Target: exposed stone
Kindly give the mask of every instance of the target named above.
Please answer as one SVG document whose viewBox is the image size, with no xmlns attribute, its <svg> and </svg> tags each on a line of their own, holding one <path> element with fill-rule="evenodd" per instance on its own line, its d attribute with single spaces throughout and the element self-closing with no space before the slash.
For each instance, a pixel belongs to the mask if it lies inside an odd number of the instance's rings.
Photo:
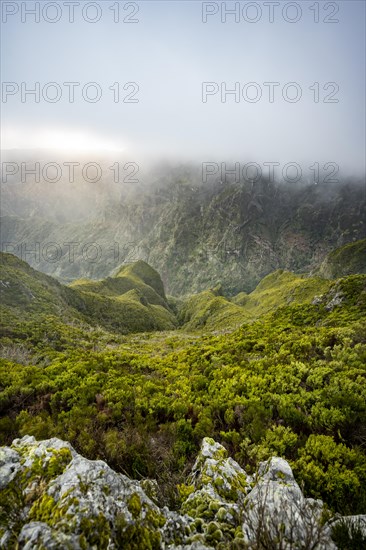
<svg viewBox="0 0 366 550">
<path fill-rule="evenodd" d="M 0 469 L 1 473 L 0 480 L 0 489 L 5 488 L 14 478 L 21 467 L 20 462 L 20 457 L 19 453 L 12 449 L 8 447 L 2 447 L 0 450 Z"/>
<path fill-rule="evenodd" d="M 268 548 L 287 550 L 298 548 L 313 548 L 317 550 L 337 549 L 330 536 L 332 530 L 343 523 L 351 534 L 356 531 L 366 538 L 366 516 L 335 517 L 325 525 L 321 525 L 323 502 L 304 498 L 287 461 L 277 457 L 261 463 L 255 476 L 251 477 L 233 460 L 229 458 L 224 447 L 210 438 L 205 438 L 189 479 L 180 513 L 157 506 L 158 486 L 155 480 L 135 481 L 115 472 L 103 461 L 91 461 L 77 454 L 70 444 L 55 438 L 39 442 L 32 437 L 26 436 L 13 442 L 12 446 L 0 449 L 0 473 L 1 503 L 0 548 L 20 547 L 26 550 L 37 548 L 56 550 L 71 549 L 82 550 L 127 548 L 131 550 L 206 550 L 210 548 L 257 548 L 260 541 Z"/>
<path fill-rule="evenodd" d="M 357 537 L 364 538 L 363 543 L 365 543 L 366 537 L 366 515 L 355 515 L 351 516 L 339 516 L 332 519 L 329 523 L 330 528 L 334 535 L 341 527 L 341 531 L 346 532 L 351 539 Z M 352 547 L 355 548 L 355 543 Z"/>
<path fill-rule="evenodd" d="M 321 527 L 323 505 L 322 501 L 304 498 L 300 488 L 294 478 L 291 468 L 287 462 L 280 458 L 275 457 L 260 464 L 255 486 L 248 496 L 243 514 L 243 527 L 244 539 L 250 547 L 255 546 L 259 538 L 264 542 L 271 540 L 277 540 L 279 549 L 290 550 L 294 548 L 309 548 L 311 541 L 316 549 L 323 550 L 336 548 L 330 538 L 329 526 Z"/>
<path fill-rule="evenodd" d="M 24 525 L 19 535 L 18 540 L 24 550 L 33 550 L 36 548 L 40 548 L 44 547 L 48 549 L 57 550 L 61 548 L 80 548 L 79 537 L 75 535 L 68 535 L 53 529 L 45 523 L 41 522 L 31 522 L 25 525 Z"/>
<path fill-rule="evenodd" d="M 189 480 L 197 490 L 204 489 L 212 494 L 216 494 L 222 499 L 239 503 L 243 501 L 248 489 L 251 479 L 246 473 L 232 458 L 228 458 L 226 449 L 221 445 L 210 438 L 204 438 L 202 443 L 201 450 L 193 467 Z"/>
<path fill-rule="evenodd" d="M 336 292 L 332 299 L 326 304 L 325 309 L 329 311 L 332 311 L 335 307 L 339 305 L 343 302 L 344 298 L 343 294 L 340 292 Z"/>
<path fill-rule="evenodd" d="M 21 457 L 22 463 L 15 476 L 10 479 L 8 473 L 10 464 L 14 462 L 16 456 L 7 448 L 3 457 L 9 456 L 9 462 L 2 465 L 0 475 L 3 479 L 3 470 L 8 481 L 1 500 L 8 499 L 9 504 L 7 529 L 13 532 L 21 528 L 18 538 L 26 548 L 34 548 L 35 542 L 39 547 L 50 548 L 109 548 L 120 547 L 133 536 L 136 542 L 132 548 L 159 548 L 162 541 L 160 530 L 166 521 L 161 511 L 147 496 L 141 488 L 139 483 L 113 471 L 105 462 L 88 460 L 76 453 L 69 444 L 56 439 L 36 442 L 34 438 L 27 437 L 20 440 L 15 440 L 13 446 Z M 2 547 L 9 538 L 9 533 L 5 532 L 1 543 Z M 18 525 L 18 517 L 24 517 L 24 525 Z"/>
<path fill-rule="evenodd" d="M 336 520 L 335 524 L 336 523 L 340 522 L 338 521 L 343 521 L 350 526 L 360 529 L 360 530 L 365 538 L 366 536 L 366 514 L 364 515 L 357 515 L 344 517 L 339 520 Z"/>
</svg>

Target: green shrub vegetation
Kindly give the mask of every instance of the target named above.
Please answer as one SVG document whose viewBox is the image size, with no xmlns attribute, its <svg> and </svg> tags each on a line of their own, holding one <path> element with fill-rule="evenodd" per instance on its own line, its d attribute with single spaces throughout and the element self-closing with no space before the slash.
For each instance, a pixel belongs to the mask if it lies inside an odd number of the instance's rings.
<svg viewBox="0 0 366 550">
<path fill-rule="evenodd" d="M 253 293 L 230 300 L 222 296 L 218 287 L 184 301 L 169 299 L 169 306 L 157 274 L 142 262 L 136 267 L 128 266 L 103 282 L 78 281 L 68 289 L 8 254 L 1 274 L 3 302 L 1 337 L 0 396 L 1 444 L 8 444 L 16 437 L 28 434 L 40 439 L 56 436 L 69 441 L 77 451 L 89 458 L 102 458 L 117 470 L 136 478 L 157 478 L 162 488 L 161 502 L 176 506 L 191 489 L 185 474 L 197 453 L 202 437 L 209 436 L 222 443 L 233 457 L 250 473 L 259 462 L 275 454 L 289 460 L 306 495 L 323 499 L 331 509 L 344 513 L 364 513 L 366 508 L 366 275 L 352 275 L 334 281 L 277 271 L 264 279 Z M 130 505 L 137 515 L 140 504 L 136 498 Z M 131 288 L 125 286 L 125 277 L 137 283 Z M 43 509 L 34 512 L 37 518 Z"/>
</svg>

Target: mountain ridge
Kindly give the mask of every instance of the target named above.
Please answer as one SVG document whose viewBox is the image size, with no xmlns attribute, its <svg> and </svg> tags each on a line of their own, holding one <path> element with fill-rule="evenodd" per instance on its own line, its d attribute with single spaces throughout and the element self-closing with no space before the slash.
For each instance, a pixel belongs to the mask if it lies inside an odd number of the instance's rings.
<svg viewBox="0 0 366 550">
<path fill-rule="evenodd" d="M 142 187 L 139 192 L 121 196 L 99 190 L 97 211 L 92 210 L 88 218 L 57 223 L 57 211 L 50 210 L 49 215 L 40 205 L 28 220 L 26 206 L 11 210 L 5 206 L 2 211 L 3 243 L 11 243 L 19 248 L 13 251 L 21 256 L 20 243 L 26 243 L 31 250 L 37 242 L 43 251 L 37 260 L 31 253 L 27 257 L 32 265 L 67 282 L 84 277 L 98 279 L 108 276 L 122 263 L 142 259 L 160 273 L 168 294 L 180 296 L 199 292 L 216 285 L 218 280 L 223 281 L 225 294 L 232 296 L 243 290 L 247 292 L 252 290 L 264 276 L 277 269 L 284 269 L 295 272 L 316 270 L 330 251 L 338 246 L 366 238 L 366 225 L 364 221 L 366 198 L 364 182 L 342 181 L 336 184 L 307 185 L 303 183 L 294 185 L 260 181 L 255 184 L 215 181 L 203 184 L 197 172 L 181 168 L 168 175 L 163 170 L 155 176 L 155 185 Z M 83 247 L 95 242 L 100 248 L 99 261 L 89 261 L 83 254 Z M 57 242 L 63 255 L 55 262 L 47 261 L 46 252 L 49 242 Z M 22 186 L 7 187 L 8 204 L 17 204 L 17 197 L 21 198 Z M 75 204 L 82 200 L 76 184 L 70 191 L 71 200 L 75 199 Z M 76 242 L 75 260 L 71 261 L 66 244 Z M 43 193 L 47 195 L 47 187 L 43 187 Z"/>
<path fill-rule="evenodd" d="M 99 324 L 107 330 L 117 330 L 123 332 L 137 332 L 153 330 L 171 330 L 179 326 L 187 330 L 205 329 L 206 330 L 233 329 L 243 323 L 251 322 L 282 307 L 293 304 L 322 303 L 339 283 L 318 274 L 297 274 L 280 269 L 263 278 L 251 293 L 240 292 L 232 297 L 225 295 L 221 284 L 181 300 L 166 297 L 163 282 L 157 271 L 142 260 L 120 266 L 114 270 L 114 275 L 101 280 L 79 279 L 66 286 L 50 276 L 33 269 L 30 265 L 11 254 L 0 253 L 0 293 L 5 306 L 12 314 L 19 315 L 20 310 L 35 314 L 65 316 L 71 320 L 82 321 L 95 325 Z M 333 258 L 343 258 L 345 254 L 349 260 L 347 271 L 356 275 L 365 271 L 366 258 L 362 254 L 366 244 L 366 239 L 351 245 L 346 245 L 330 253 L 322 265 L 332 265 Z"/>
</svg>

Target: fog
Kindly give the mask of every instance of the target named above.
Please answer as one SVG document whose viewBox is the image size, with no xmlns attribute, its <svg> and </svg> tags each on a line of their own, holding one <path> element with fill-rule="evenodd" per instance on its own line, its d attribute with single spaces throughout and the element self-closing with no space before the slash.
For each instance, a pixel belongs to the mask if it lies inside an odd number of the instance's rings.
<svg viewBox="0 0 366 550">
<path fill-rule="evenodd" d="M 311 167 L 318 163 L 323 174 L 332 173 L 328 163 L 337 164 L 339 173 L 359 176 L 365 172 L 365 25 L 365 3 L 354 1 L 328 3 L 198 2 L 151 2 L 120 3 L 119 22 L 114 23 L 116 2 L 95 2 L 97 8 L 82 13 L 83 3 L 76 7 L 72 23 L 65 4 L 58 1 L 59 11 L 53 8 L 35 15 L 22 12 L 21 4 L 34 11 L 36 2 L 2 4 L 18 5 L 17 13 L 3 12 L 2 37 L 2 149 L 16 149 L 18 160 L 25 150 L 52 149 L 58 159 L 62 155 L 79 159 L 87 152 L 92 160 L 107 153 L 112 162 L 136 163 L 145 174 L 158 162 L 231 163 L 279 163 L 281 172 L 286 163 L 299 163 L 305 179 L 311 176 Z"/>
</svg>

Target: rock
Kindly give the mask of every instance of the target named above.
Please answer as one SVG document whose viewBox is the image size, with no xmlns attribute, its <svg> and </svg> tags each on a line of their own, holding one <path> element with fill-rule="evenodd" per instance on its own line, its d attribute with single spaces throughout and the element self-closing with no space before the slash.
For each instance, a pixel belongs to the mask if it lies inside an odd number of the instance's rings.
<svg viewBox="0 0 366 550">
<path fill-rule="evenodd" d="M 46 548 L 119 548 L 124 546 L 133 536 L 136 542 L 134 548 L 159 548 L 162 541 L 160 530 L 166 520 L 161 511 L 147 496 L 141 488 L 139 483 L 113 471 L 105 462 L 88 460 L 76 453 L 68 443 L 55 439 L 38 442 L 33 438 L 26 437 L 21 440 L 15 440 L 11 449 L 6 449 L 2 456 L 9 458 L 9 462 L 2 465 L 1 478 L 4 470 L 7 481 L 2 497 L 8 501 L 5 507 L 8 517 L 7 527 L 8 532 L 4 533 L 1 545 L 9 538 L 9 531 L 19 530 L 18 539 L 25 548 L 41 547 Z M 15 459 L 14 448 L 23 463 L 14 476 L 9 476 L 8 472 Z M 18 517 L 23 518 L 23 525 L 19 525 Z"/>
<path fill-rule="evenodd" d="M 213 548 L 210 546 L 206 546 L 199 542 L 193 542 L 187 545 L 171 546 L 166 547 L 166 550 L 210 550 Z"/>
<path fill-rule="evenodd" d="M 344 298 L 343 294 L 340 292 L 336 292 L 335 294 L 329 302 L 325 305 L 325 309 L 328 311 L 332 311 L 335 307 L 339 305 L 343 302 Z"/>
<path fill-rule="evenodd" d="M 323 502 L 305 498 L 294 478 L 291 468 L 287 462 L 281 458 L 275 457 L 260 464 L 255 486 L 248 496 L 243 514 L 244 520 L 242 527 L 245 541 L 249 547 L 256 547 L 258 538 L 264 542 L 277 541 L 280 549 L 290 550 L 300 544 L 299 548 L 308 548 L 310 543 L 316 544 L 315 548 L 322 550 L 331 550 L 336 548 L 330 538 L 330 532 L 327 526 L 321 528 L 321 519 Z"/>
<path fill-rule="evenodd" d="M 288 463 L 277 456 L 261 464 L 256 475 L 251 477 L 232 459 L 228 457 L 224 447 L 210 438 L 204 439 L 184 492 L 186 496 L 179 512 L 158 507 L 158 484 L 153 480 L 133 481 L 126 476 L 115 472 L 102 460 L 91 461 L 81 456 L 68 443 L 55 438 L 38 442 L 32 437 L 27 436 L 13 441 L 12 446 L 0 449 L 1 524 L 0 529 L 0 548 L 20 547 L 26 550 L 37 548 L 60 550 L 65 548 L 85 550 L 100 549 L 116 550 L 122 548 L 133 550 L 207 550 L 211 548 L 258 548 L 259 543 L 268 548 L 289 550 L 294 548 L 337 549 L 330 535 L 335 530 L 344 536 L 345 529 L 350 536 L 366 537 L 366 516 L 335 517 L 323 527 L 320 522 L 323 505 L 321 501 L 304 498 Z"/>
<path fill-rule="evenodd" d="M 279 457 L 273 457 L 269 460 L 259 464 L 258 472 L 258 476 L 261 481 L 278 481 L 288 483 L 296 483 L 290 466 L 287 461 Z"/>
<path fill-rule="evenodd" d="M 4 447 L 0 449 L 0 489 L 5 488 L 14 478 L 17 474 L 21 466 L 20 463 L 20 457 L 19 453 L 12 449 L 8 447 Z"/>
<path fill-rule="evenodd" d="M 18 542 L 21 543 L 21 547 L 24 550 L 33 550 L 36 548 L 45 548 L 54 550 L 58 550 L 62 548 L 80 548 L 79 537 L 75 535 L 67 535 L 61 532 L 53 530 L 52 528 L 45 523 L 41 522 L 31 522 L 23 526 L 18 538 Z"/>
<path fill-rule="evenodd" d="M 214 491 L 222 500 L 239 502 L 243 501 L 248 489 L 251 480 L 244 470 L 231 458 L 228 458 L 226 449 L 221 445 L 210 438 L 204 438 L 202 443 L 201 450 L 193 467 L 189 480 L 196 489 L 203 489 L 209 492 Z"/>
<path fill-rule="evenodd" d="M 352 528 L 353 527 L 360 530 L 365 538 L 366 536 L 366 515 L 353 515 L 355 516 L 350 516 L 342 517 L 341 520 L 337 520 L 337 522 L 341 521 L 343 520 L 348 526 Z"/>
<path fill-rule="evenodd" d="M 227 452 L 224 447 L 210 438 L 204 438 L 200 452 L 189 476 L 188 482 L 194 489 L 183 504 L 181 511 L 202 521 L 199 528 L 203 535 L 203 539 L 214 545 L 226 539 L 230 535 L 234 539 L 235 529 L 239 524 L 240 508 L 244 503 L 250 480 L 244 470 L 233 460 L 227 457 Z"/>
</svg>

